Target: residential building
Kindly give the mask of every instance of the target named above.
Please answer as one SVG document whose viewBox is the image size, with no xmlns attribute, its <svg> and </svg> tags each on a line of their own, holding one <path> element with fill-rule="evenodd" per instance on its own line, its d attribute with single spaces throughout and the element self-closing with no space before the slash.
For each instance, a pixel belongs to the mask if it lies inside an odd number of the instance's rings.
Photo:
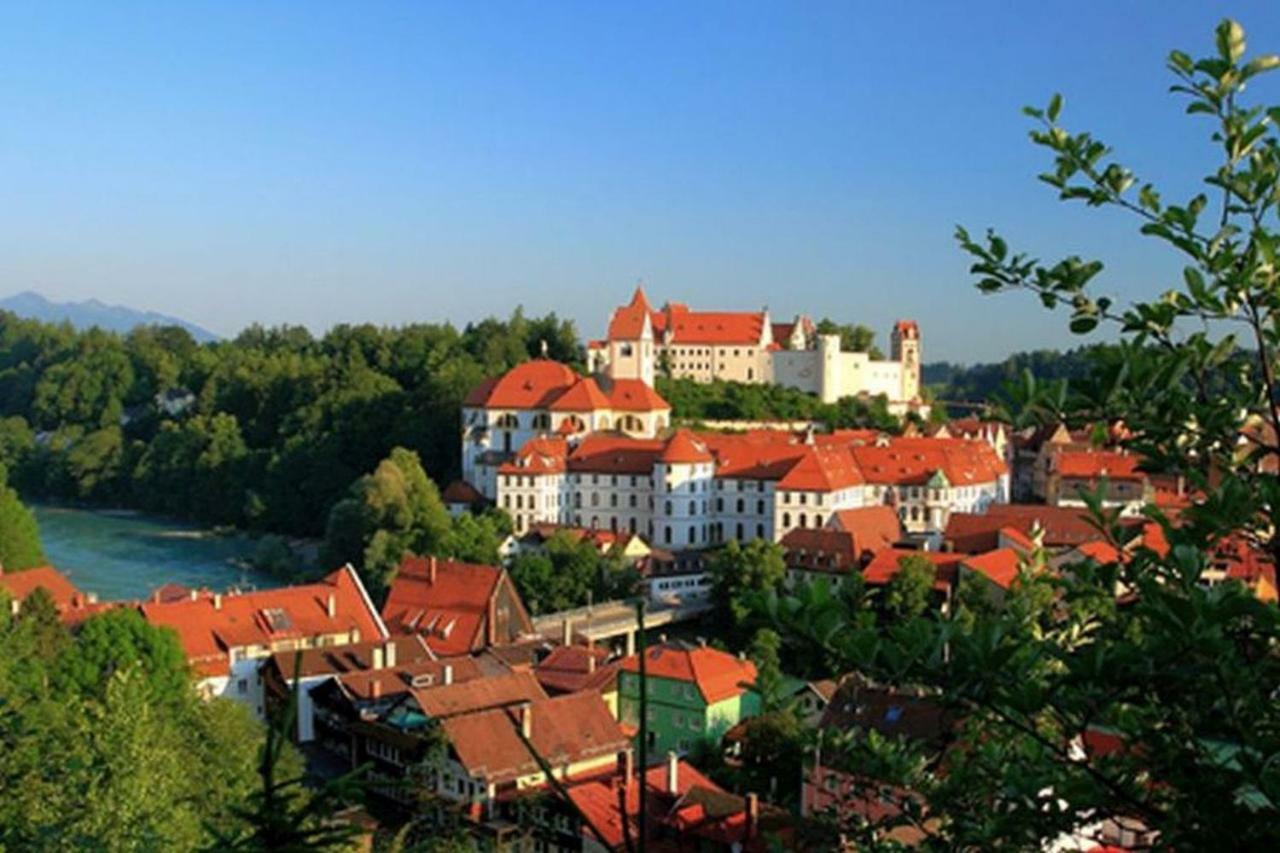
<svg viewBox="0 0 1280 853">
<path fill-rule="evenodd" d="M 725 732 L 742 720 L 760 713 L 761 699 L 755 689 L 756 667 L 751 661 L 706 646 L 671 640 L 645 650 L 647 715 L 646 720 L 649 755 L 661 754 L 670 750 L 684 755 L 700 742 L 716 744 Z M 622 659 L 619 680 L 619 707 L 621 720 L 632 732 L 639 729 L 640 661 L 638 654 Z"/>
<path fill-rule="evenodd" d="M 206 697 L 224 697 L 243 702 L 260 717 L 264 714 L 264 694 L 258 666 L 275 653 L 387 640 L 389 634 L 355 570 L 348 565 L 314 583 L 261 591 L 216 593 L 207 591 L 190 591 L 187 597 L 175 600 L 155 600 L 137 604 L 144 618 L 153 625 L 174 630 L 198 679 L 197 689 Z"/>
<path fill-rule="evenodd" d="M 617 379 L 636 379 L 651 385 L 659 374 L 705 382 L 720 380 L 750 383 L 774 383 L 816 394 L 826 403 L 846 397 L 886 397 L 891 411 L 902 413 L 912 410 L 928 413 L 920 397 L 920 333 L 913 321 L 899 321 L 892 330 L 890 359 L 873 359 L 865 352 L 842 352 L 839 335 L 818 335 L 809 319 L 800 315 L 791 323 L 773 323 L 767 309 L 756 312 L 696 311 L 681 303 L 669 303 L 657 310 L 649 302 L 642 287 L 637 287 L 630 302 L 612 312 L 606 339 L 587 344 L 590 369 Z"/>
<path fill-rule="evenodd" d="M 394 577 L 381 615 L 391 633 L 421 636 L 436 655 L 447 656 L 478 652 L 490 647 L 508 644 L 533 634 L 532 623 L 507 572 L 499 567 L 466 563 L 433 557 L 420 557 L 408 555 L 401 563 Z"/>
<path fill-rule="evenodd" d="M 1155 493 L 1149 475 L 1139 469 L 1142 459 L 1125 451 L 1081 450 L 1062 450 L 1052 456 L 1046 486 L 1045 497 L 1046 503 L 1059 506 L 1086 506 L 1085 496 L 1095 494 L 1102 490 L 1102 506 L 1110 508 L 1119 508 L 1125 515 L 1137 515 L 1144 506 L 1154 501 Z"/>
<path fill-rule="evenodd" d="M 733 433 L 693 432 L 682 428 L 663 438 L 642 439 L 610 434 L 594 434 L 570 441 L 559 437 L 533 439 L 498 469 L 495 486 L 498 505 L 513 515 L 518 532 L 540 524 L 561 524 L 644 536 L 655 547 L 670 551 L 693 550 L 759 538 L 777 542 L 794 528 L 823 528 L 840 511 L 876 506 L 896 511 L 904 535 L 936 548 L 951 512 L 977 512 L 1008 499 L 1008 469 L 989 445 L 980 440 L 891 437 L 864 430 L 839 431 L 825 435 L 768 430 Z"/>
<path fill-rule="evenodd" d="M 51 566 L 41 566 L 23 570 L 6 572 L 0 566 L 0 589 L 8 599 L 12 613 L 16 615 L 27 598 L 39 588 L 48 594 L 63 624 L 75 626 L 91 616 L 120 605 L 114 602 L 99 602 L 95 594 L 82 592 L 63 574 Z"/>
<path fill-rule="evenodd" d="M 603 646 L 572 644 L 555 646 L 545 658 L 534 665 L 532 671 L 541 686 L 552 696 L 589 691 L 599 694 L 614 717 L 618 719 L 618 661 L 610 661 L 610 651 Z"/>
<path fill-rule="evenodd" d="M 534 438 L 565 437 L 608 431 L 640 438 L 652 438 L 670 424 L 670 406 L 647 383 L 633 378 L 582 377 L 564 364 L 539 358 L 519 365 L 500 377 L 484 381 L 467 395 L 462 406 L 462 478 L 488 499 L 496 498 L 495 479 L 499 467 L 511 460 L 516 452 Z"/>
</svg>

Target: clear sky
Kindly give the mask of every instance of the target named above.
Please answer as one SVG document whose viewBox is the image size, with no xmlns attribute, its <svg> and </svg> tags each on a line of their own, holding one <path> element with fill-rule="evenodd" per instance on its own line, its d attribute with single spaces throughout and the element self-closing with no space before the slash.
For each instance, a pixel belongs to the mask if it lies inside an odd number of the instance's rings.
<svg viewBox="0 0 1280 853">
<path fill-rule="evenodd" d="M 227 334 L 255 321 L 303 323 L 318 331 L 338 322 L 464 321 L 513 308 L 572 316 L 586 336 L 601 334 L 609 310 L 643 278 L 652 297 L 718 308 L 768 308 L 779 318 L 800 311 L 873 325 L 882 342 L 893 319 L 912 316 L 922 325 L 926 360 L 984 361 L 1024 348 L 1072 343 L 1064 322 L 1020 296 L 979 297 L 951 237 L 954 225 L 999 226 L 1014 244 L 1048 257 L 1078 251 L 1107 261 L 1107 289 L 1123 298 L 1159 292 L 1173 270 L 1165 255 L 1118 217 L 1058 203 L 1034 177 L 1047 160 L 1027 142 L 1020 107 L 1064 91 L 1068 125 L 1095 130 L 1140 174 L 1184 192 L 1211 161 L 1202 125 L 1183 119 L 1162 64 L 1169 48 L 1209 51 L 1214 22 L 1228 13 L 1246 24 L 1251 48 L 1280 52 L 1280 10 L 1265 2 L 776 2 L 360 2 L 11 3 L 0 6 L 0 295 L 32 288 L 54 299 L 97 299 L 172 313 Z M 1280 103 L 1280 79 L 1258 89 Z"/>
</svg>

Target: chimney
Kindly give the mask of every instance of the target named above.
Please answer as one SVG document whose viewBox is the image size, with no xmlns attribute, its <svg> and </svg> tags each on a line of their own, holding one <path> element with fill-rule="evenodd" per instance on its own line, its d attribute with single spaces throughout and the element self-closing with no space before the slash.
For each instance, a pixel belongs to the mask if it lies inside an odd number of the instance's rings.
<svg viewBox="0 0 1280 853">
<path fill-rule="evenodd" d="M 678 794 L 678 774 L 679 760 L 676 751 L 668 751 L 667 756 L 666 788 L 667 792 L 674 795 Z"/>
<path fill-rule="evenodd" d="M 519 707 L 519 715 L 521 730 L 525 739 L 531 739 L 532 735 L 532 704 L 529 702 L 524 702 Z"/>
<path fill-rule="evenodd" d="M 19 615 L 21 607 L 21 602 L 15 598 L 10 600 L 11 615 L 15 617 Z"/>
<path fill-rule="evenodd" d="M 443 668 L 442 681 L 443 685 L 449 685 L 453 683 L 453 668 L 451 664 L 445 664 Z"/>
<path fill-rule="evenodd" d="M 161 599 L 160 589 L 158 587 L 152 591 L 152 603 L 160 603 Z"/>
<path fill-rule="evenodd" d="M 618 770 L 624 786 L 629 787 L 632 782 L 632 777 L 634 773 L 633 762 L 633 752 L 628 748 L 618 754 Z"/>
<path fill-rule="evenodd" d="M 380 670 L 384 667 L 383 648 L 379 646 L 375 646 L 371 651 L 372 657 L 371 669 L 376 670 Z"/>
<path fill-rule="evenodd" d="M 755 836 L 757 830 L 759 815 L 759 805 L 758 796 L 754 793 L 748 793 L 746 796 L 747 825 L 746 836 L 749 839 Z"/>
<path fill-rule="evenodd" d="M 215 611 L 220 611 L 222 608 L 222 593 L 215 593 L 213 597 L 213 604 Z"/>
<path fill-rule="evenodd" d="M 562 621 L 562 645 L 567 646 L 572 645 L 572 621 L 567 618 Z"/>
<path fill-rule="evenodd" d="M 326 606 L 327 615 L 331 619 L 336 618 L 336 597 L 334 593 L 330 592 L 327 597 Z"/>
<path fill-rule="evenodd" d="M 198 600 L 199 594 L 198 590 L 192 589 L 189 593 L 189 597 L 192 602 Z"/>
<path fill-rule="evenodd" d="M 746 658 L 746 655 L 744 651 L 740 651 L 737 656 L 739 661 L 745 662 Z"/>
<path fill-rule="evenodd" d="M 394 668 L 396 665 L 396 645 L 394 640 L 389 640 L 385 643 L 384 656 L 385 664 L 387 668 Z"/>
<path fill-rule="evenodd" d="M 88 604 L 92 605 L 97 604 L 99 600 L 97 593 L 91 592 L 87 594 L 87 600 Z"/>
<path fill-rule="evenodd" d="M 381 697 L 381 680 L 376 678 L 370 681 L 370 693 L 372 698 L 376 700 Z"/>
<path fill-rule="evenodd" d="M 437 559 L 434 555 L 427 558 L 428 576 L 429 582 L 434 585 L 436 583 L 437 575 Z"/>
</svg>

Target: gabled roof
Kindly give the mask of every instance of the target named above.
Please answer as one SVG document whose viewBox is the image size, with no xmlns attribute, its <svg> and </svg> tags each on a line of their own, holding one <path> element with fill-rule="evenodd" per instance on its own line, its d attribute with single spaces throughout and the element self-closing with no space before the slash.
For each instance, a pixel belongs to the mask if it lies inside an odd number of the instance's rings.
<svg viewBox="0 0 1280 853">
<path fill-rule="evenodd" d="M 482 630 L 488 615 L 489 605 L 504 574 L 501 568 L 442 559 L 409 555 L 402 561 L 392 582 L 382 614 L 391 631 L 398 633 L 415 633 L 425 635 L 434 652 L 443 655 L 459 654 L 482 649 L 486 643 Z"/>
<path fill-rule="evenodd" d="M 461 684 L 483 678 L 484 673 L 477 659 L 467 656 L 454 657 L 425 660 L 378 669 L 367 669 L 340 674 L 336 676 L 346 694 L 361 700 L 384 699 L 409 694 L 415 689 L 424 690 L 439 686 L 445 686 L 447 667 L 448 677 L 452 684 Z M 430 687 L 416 686 L 429 681 Z"/>
<path fill-rule="evenodd" d="M 785 551 L 785 559 L 788 567 L 807 571 L 840 574 L 846 573 L 859 566 L 861 553 L 857 549 L 854 535 L 846 531 L 827 528 L 797 528 L 788 532 L 779 542 Z"/>
<path fill-rule="evenodd" d="M 518 365 L 499 378 L 487 380 L 470 392 L 464 400 L 463 406 L 508 409 L 545 408 L 559 395 L 579 381 L 581 377 L 566 365 L 547 359 L 535 359 Z"/>
<path fill-rule="evenodd" d="M 408 666 L 420 661 L 437 659 L 419 636 L 401 635 L 384 639 L 375 639 L 342 646 L 328 646 L 276 652 L 269 659 L 283 677 L 290 679 L 297 673 L 298 677 L 305 678 L 331 674 L 335 675 L 368 670 L 374 666 L 374 650 L 386 651 L 388 645 L 394 645 L 397 666 Z"/>
<path fill-rule="evenodd" d="M 903 536 L 899 516 L 892 506 L 879 505 L 835 511 L 828 524 L 834 529 L 846 531 L 854 537 L 854 548 L 859 555 L 866 550 L 877 550 L 895 545 Z"/>
<path fill-rule="evenodd" d="M 650 386 L 641 379 L 613 379 L 606 391 L 611 409 L 619 411 L 659 411 L 670 410 L 670 404 Z"/>
<path fill-rule="evenodd" d="M 498 473 L 528 475 L 563 473 L 566 469 L 566 458 L 569 446 L 563 436 L 539 436 L 526 441 L 520 448 L 512 460 L 499 466 Z"/>
<path fill-rule="evenodd" d="M 1009 589 L 1018 576 L 1020 559 L 1019 553 L 1012 548 L 1003 548 L 967 558 L 962 562 L 964 567 L 983 576 L 1003 589 Z"/>
<path fill-rule="evenodd" d="M 676 641 L 654 646 L 646 650 L 646 676 L 695 683 L 707 704 L 713 704 L 727 698 L 741 694 L 747 689 L 744 685 L 754 684 L 757 675 L 755 664 L 749 660 L 742 659 L 716 649 Z M 639 655 L 632 655 L 621 662 L 622 670 L 639 673 Z"/>
<path fill-rule="evenodd" d="M 872 559 L 864 568 L 862 574 L 865 581 L 871 585 L 885 585 L 901 570 L 901 562 L 905 557 L 920 556 L 934 564 L 936 572 L 933 588 L 938 591 L 947 591 L 955 580 L 957 567 L 966 556 L 962 554 L 889 548 L 877 552 Z"/>
<path fill-rule="evenodd" d="M 651 475 L 655 461 L 666 444 L 661 439 L 638 439 L 602 434 L 593 434 L 584 438 L 569 456 L 567 466 L 570 471 L 627 475 Z"/>
<path fill-rule="evenodd" d="M 563 767 L 586 760 L 615 755 L 628 747 L 628 741 L 598 693 L 586 692 L 534 700 L 525 708 L 483 711 L 455 716 L 443 721 L 441 730 L 466 772 L 490 782 L 503 782 L 541 772 L 540 765 L 518 734 L 522 714 L 530 714 L 528 739 L 539 756 L 553 767 Z"/>
<path fill-rule="evenodd" d="M 1044 545 L 1050 548 L 1074 546 L 1098 537 L 1099 533 L 1089 517 L 1087 510 L 1076 507 L 1062 507 L 1034 504 L 991 504 L 985 513 L 951 513 L 943 536 L 956 550 L 975 553 L 999 548 L 999 535 L 1002 528 L 1014 528 L 1029 537 L 1037 527 L 1042 532 Z"/>
<path fill-rule="evenodd" d="M 0 567 L 0 589 L 4 589 L 13 600 L 20 602 L 37 589 L 44 589 L 59 609 L 69 607 L 76 598 L 84 598 L 83 594 L 63 575 L 51 566 L 41 566 L 24 570 L 14 571 L 5 571 Z"/>
<path fill-rule="evenodd" d="M 1081 450 L 1063 450 L 1056 455 L 1054 465 L 1056 473 L 1063 477 L 1077 479 L 1101 479 L 1129 481 L 1146 481 L 1148 474 L 1137 469 L 1142 461 L 1140 457 L 1126 453 L 1111 451 Z"/>
<path fill-rule="evenodd" d="M 927 437 L 893 438 L 885 444 L 853 445 L 852 452 L 866 482 L 880 485 L 925 485 L 940 472 L 952 487 L 993 483 L 1006 473 L 1006 466 L 993 449 L 983 441 Z"/>
<path fill-rule="evenodd" d="M 487 710 L 499 709 L 518 704 L 546 698 L 546 694 L 532 673 L 525 671 L 518 671 L 447 685 L 440 685 L 423 688 L 410 687 L 409 691 L 423 712 L 430 717 L 440 719 Z"/>
<path fill-rule="evenodd" d="M 807 446 L 794 465 L 778 482 L 778 488 L 793 491 L 836 491 L 866 483 L 860 468 L 846 446 Z"/>
<path fill-rule="evenodd" d="M 171 628 L 176 632 L 190 662 L 206 675 L 224 674 L 230 670 L 230 649 L 254 646 L 270 646 L 279 641 L 355 632 L 361 640 L 388 637 L 387 631 L 354 570 L 348 565 L 315 583 L 254 592 L 217 594 L 202 591 L 192 600 L 140 603 L 138 607 L 145 619 L 153 625 Z"/>
<path fill-rule="evenodd" d="M 584 376 L 549 402 L 548 410 L 559 412 L 591 412 L 610 409 L 611 403 L 594 379 Z"/>
<path fill-rule="evenodd" d="M 595 646 L 569 645 L 556 647 L 544 660 L 534 666 L 533 672 L 540 684 L 547 690 L 562 693 L 602 689 L 615 680 L 618 667 L 617 662 L 609 663 L 609 649 Z"/>
<path fill-rule="evenodd" d="M 695 345 L 699 344 L 757 346 L 764 342 L 767 315 L 762 312 L 715 312 L 691 311 L 680 304 L 667 305 L 664 321 L 658 324 L 671 333 L 671 342 L 680 345 Z"/>
</svg>

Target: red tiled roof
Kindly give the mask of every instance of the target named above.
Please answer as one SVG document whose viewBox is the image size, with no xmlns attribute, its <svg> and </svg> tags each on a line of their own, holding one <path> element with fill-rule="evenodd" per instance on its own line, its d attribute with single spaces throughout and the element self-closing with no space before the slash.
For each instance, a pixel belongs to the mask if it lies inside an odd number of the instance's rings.
<svg viewBox="0 0 1280 853">
<path fill-rule="evenodd" d="M 609 652 L 606 648 L 594 646 L 570 645 L 556 647 L 544 660 L 534 666 L 533 672 L 540 684 L 547 690 L 564 693 L 586 690 L 600 690 L 612 682 L 618 669 L 617 663 L 608 663 Z"/>
<path fill-rule="evenodd" d="M 561 767 L 595 758 L 613 757 L 628 746 L 628 741 L 598 693 L 584 692 L 532 701 L 525 709 L 488 710 L 451 717 L 442 722 L 442 730 L 453 751 L 469 774 L 482 776 L 487 782 L 501 782 L 541 772 L 540 766 L 518 734 L 522 713 L 530 714 L 529 741 L 540 756 L 553 767 Z"/>
<path fill-rule="evenodd" d="M 844 573 L 859 565 L 861 552 L 857 549 L 854 535 L 846 531 L 827 528 L 798 528 L 790 531 L 783 537 L 780 544 L 786 551 L 785 557 L 788 567 L 812 571 Z"/>
<path fill-rule="evenodd" d="M 434 651 L 443 655 L 460 654 L 481 649 L 486 644 L 481 629 L 488 613 L 489 604 L 503 575 L 503 570 L 497 567 L 427 557 L 407 556 L 400 565 L 392 583 L 381 615 L 392 632 L 424 634 Z"/>
<path fill-rule="evenodd" d="M 640 379 L 613 379 L 608 391 L 609 404 L 612 409 L 620 411 L 655 411 L 670 410 L 670 404 L 650 386 Z"/>
<path fill-rule="evenodd" d="M 877 552 L 870 562 L 863 569 L 862 576 L 867 583 L 873 585 L 887 584 L 901 569 L 901 561 L 906 557 L 921 556 L 933 563 L 937 570 L 934 583 L 934 590 L 945 591 L 950 587 L 955 577 L 956 568 L 967 556 L 963 554 L 889 548 Z"/>
<path fill-rule="evenodd" d="M 447 504 L 462 504 L 473 505 L 482 503 L 486 500 L 483 494 L 476 489 L 473 485 L 464 480 L 454 480 L 446 486 L 441 495 L 443 501 Z"/>
<path fill-rule="evenodd" d="M 808 446 L 796 463 L 778 482 L 778 489 L 794 491 L 836 491 L 867 483 L 849 448 L 836 446 Z"/>
<path fill-rule="evenodd" d="M 646 649 L 646 676 L 695 683 L 708 705 L 745 692 L 744 684 L 753 684 L 756 678 L 756 664 L 719 650 L 707 647 L 692 647 L 682 643 L 667 643 Z M 629 672 L 639 672 L 639 657 L 634 655 L 621 660 L 622 669 Z"/>
<path fill-rule="evenodd" d="M 1146 473 L 1137 470 L 1142 458 L 1130 454 L 1110 451 L 1080 450 L 1063 450 L 1055 456 L 1055 469 L 1059 476 L 1076 479 L 1098 479 L 1143 481 L 1147 478 Z"/>
<path fill-rule="evenodd" d="M 557 396 L 548 406 L 549 410 L 560 412 L 591 412 L 610 408 L 612 404 L 593 378 L 586 377 L 580 379 Z"/>
<path fill-rule="evenodd" d="M 448 685 L 439 685 L 423 688 L 410 687 L 409 691 L 423 712 L 432 718 L 443 719 L 458 715 L 503 708 L 517 704 L 546 698 L 546 694 L 532 673 L 525 671 L 517 671 Z"/>
<path fill-rule="evenodd" d="M 468 656 L 455 656 L 447 658 L 421 660 L 407 664 L 398 663 L 395 667 L 376 670 L 364 669 L 341 674 L 337 676 L 344 690 L 349 694 L 362 699 L 388 698 L 410 693 L 414 690 L 429 690 L 433 688 L 414 688 L 414 681 L 429 677 L 434 686 L 444 687 L 445 668 L 449 666 L 449 676 L 452 685 L 466 683 L 484 678 L 484 672 L 476 659 Z"/>
<path fill-rule="evenodd" d="M 338 570 L 315 583 L 269 590 L 219 595 L 205 592 L 192 599 L 167 602 L 145 602 L 138 605 L 143 617 L 153 625 L 171 628 L 176 632 L 190 662 L 205 674 L 224 674 L 229 671 L 231 649 L 252 646 L 270 646 L 277 641 L 357 631 L 360 639 L 386 638 L 387 631 L 353 569 L 349 566 Z"/>
<path fill-rule="evenodd" d="M 1005 464 L 990 446 L 981 441 L 927 437 L 903 438 L 891 439 L 887 446 L 870 445 L 852 446 L 852 454 L 867 483 L 894 485 L 924 485 L 939 471 L 953 487 L 992 483 L 1007 471 Z"/>
<path fill-rule="evenodd" d="M 666 443 L 657 461 L 667 464 L 697 464 L 714 461 L 705 444 L 695 438 L 691 432 L 686 429 L 679 429 Z"/>
<path fill-rule="evenodd" d="M 1039 527 L 1043 533 L 1043 544 L 1049 548 L 1072 546 L 1097 538 L 1099 534 L 1085 510 L 1080 508 L 1024 504 L 994 504 L 989 506 L 985 514 L 951 513 L 943 538 L 959 551 L 978 552 L 998 548 L 998 534 L 1002 528 L 1011 527 L 1030 537 L 1034 528 Z"/>
<path fill-rule="evenodd" d="M 635 475 L 648 475 L 652 473 L 654 463 L 666 444 L 660 439 L 638 439 L 600 434 L 586 436 L 569 456 L 568 467 L 569 471 Z"/>
<path fill-rule="evenodd" d="M 834 513 L 829 523 L 831 527 L 849 532 L 854 536 L 856 552 L 860 554 L 865 551 L 891 547 L 902 538 L 901 524 L 897 513 L 891 506 L 870 506 L 860 508 L 839 510 Z"/>
<path fill-rule="evenodd" d="M 699 344 L 756 346 L 762 343 L 766 315 L 761 312 L 695 312 L 678 305 L 668 305 L 666 312 L 666 321 L 663 325 L 672 332 L 672 344 L 693 345 Z"/>
<path fill-rule="evenodd" d="M 499 473 L 508 474 L 529 475 L 563 473 L 566 469 L 566 455 L 569 449 L 566 440 L 560 436 L 539 436 L 525 442 L 511 461 L 502 464 L 498 469 Z"/>
<path fill-rule="evenodd" d="M 1016 527 L 1008 526 L 1004 526 L 998 532 L 998 537 L 1011 543 L 1012 546 L 1024 552 L 1028 552 L 1035 549 L 1036 546 L 1033 540 Z"/>
<path fill-rule="evenodd" d="M 0 568 L 0 588 L 4 589 L 13 600 L 20 602 L 38 588 L 44 589 L 59 609 L 70 606 L 75 598 L 84 598 L 83 594 L 63 575 L 51 566 L 43 566 L 17 571 L 5 571 Z"/>
<path fill-rule="evenodd" d="M 614 311 L 608 327 L 607 336 L 610 340 L 637 340 L 643 336 L 645 318 L 651 316 L 652 310 L 642 287 L 638 285 L 629 304 Z"/>
<path fill-rule="evenodd" d="M 1004 548 L 966 558 L 963 563 L 964 567 L 984 576 L 1002 588 L 1008 589 L 1018 576 L 1020 556 L 1013 548 Z"/>
<path fill-rule="evenodd" d="M 574 371 L 564 364 L 546 359 L 535 359 L 516 366 L 496 380 L 487 380 L 467 395 L 463 405 L 516 409 L 544 408 L 560 394 L 578 382 L 580 378 Z"/>
</svg>

